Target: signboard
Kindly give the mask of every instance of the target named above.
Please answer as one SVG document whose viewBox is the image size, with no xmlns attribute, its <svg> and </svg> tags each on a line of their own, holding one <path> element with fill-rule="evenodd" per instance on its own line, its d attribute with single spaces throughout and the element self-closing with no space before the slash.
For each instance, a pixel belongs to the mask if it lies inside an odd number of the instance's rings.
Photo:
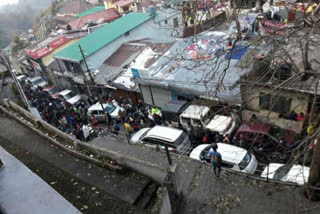
<svg viewBox="0 0 320 214">
<path fill-rule="evenodd" d="M 50 46 L 54 49 L 55 49 L 61 46 L 67 42 L 68 41 L 66 37 L 64 36 L 63 36 L 59 38 L 50 43 Z"/>
<path fill-rule="evenodd" d="M 138 69 L 132 68 L 131 67 L 131 71 L 134 78 L 139 79 L 140 78 L 140 74 Z"/>
<path fill-rule="evenodd" d="M 66 43 L 68 41 L 66 37 L 64 36 L 62 36 L 51 42 L 47 47 L 41 48 L 38 49 L 34 51 L 26 50 L 25 50 L 28 55 L 32 58 L 34 59 L 38 59 L 43 57 L 49 54 L 50 54 L 50 52 Z"/>
</svg>

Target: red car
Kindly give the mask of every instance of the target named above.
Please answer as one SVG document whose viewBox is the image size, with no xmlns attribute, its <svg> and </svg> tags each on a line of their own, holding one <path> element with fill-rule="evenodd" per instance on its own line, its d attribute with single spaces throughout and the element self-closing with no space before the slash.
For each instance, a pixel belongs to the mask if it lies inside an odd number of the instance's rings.
<svg viewBox="0 0 320 214">
<path fill-rule="evenodd" d="M 270 124 L 260 122 L 256 121 L 252 121 L 250 122 L 246 122 L 242 123 L 237 132 L 235 136 L 238 139 L 240 139 L 240 135 L 242 135 L 247 143 L 251 143 L 256 144 L 266 143 L 270 142 L 271 143 L 275 146 L 279 144 L 281 137 L 285 142 L 287 146 L 288 146 L 292 145 L 295 141 L 296 133 L 292 131 L 279 128 Z"/>
<path fill-rule="evenodd" d="M 47 92 L 47 95 L 55 99 L 57 99 L 59 94 L 59 93 L 58 89 L 52 86 L 50 86 L 43 89 L 43 90 L 46 94 Z"/>
</svg>

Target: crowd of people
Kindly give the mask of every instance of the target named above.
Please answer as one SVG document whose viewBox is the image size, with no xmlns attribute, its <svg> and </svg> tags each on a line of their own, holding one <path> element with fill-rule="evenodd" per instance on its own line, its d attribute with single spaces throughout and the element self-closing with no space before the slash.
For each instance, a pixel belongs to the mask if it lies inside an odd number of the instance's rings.
<svg viewBox="0 0 320 214">
<path fill-rule="evenodd" d="M 37 108 L 41 118 L 54 126 L 70 135 L 72 137 L 84 141 L 88 141 L 93 138 L 98 136 L 100 133 L 104 133 L 104 129 L 100 127 L 97 119 L 92 115 L 88 115 L 88 107 L 98 102 L 106 103 L 115 107 L 120 106 L 119 115 L 119 119 L 115 119 L 107 112 L 105 112 L 105 120 L 108 130 L 117 135 L 122 132 L 121 129 L 122 126 L 128 137 L 142 128 L 147 127 L 151 127 L 162 124 L 162 119 L 158 112 L 160 112 L 158 108 L 148 108 L 139 100 L 137 104 L 133 105 L 131 101 L 121 97 L 117 100 L 110 96 L 105 97 L 100 100 L 96 97 L 92 96 L 76 105 L 72 105 L 60 99 L 53 98 L 43 91 L 41 87 L 39 87 L 35 90 L 26 90 L 26 94 L 32 107 Z"/>
</svg>

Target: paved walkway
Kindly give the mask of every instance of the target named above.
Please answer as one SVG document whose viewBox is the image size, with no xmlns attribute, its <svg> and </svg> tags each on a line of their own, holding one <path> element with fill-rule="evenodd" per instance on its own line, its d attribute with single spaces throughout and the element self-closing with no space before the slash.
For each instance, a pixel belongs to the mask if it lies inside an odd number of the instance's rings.
<svg viewBox="0 0 320 214">
<path fill-rule="evenodd" d="M 0 155 L 6 166 L 0 169 L 0 205 L 4 213 L 25 214 L 44 214 L 42 213 L 50 214 L 65 213 L 72 214 L 81 213 L 71 204 L 39 177 L 30 170 L 14 157 L 7 152 L 0 146 Z"/>
</svg>

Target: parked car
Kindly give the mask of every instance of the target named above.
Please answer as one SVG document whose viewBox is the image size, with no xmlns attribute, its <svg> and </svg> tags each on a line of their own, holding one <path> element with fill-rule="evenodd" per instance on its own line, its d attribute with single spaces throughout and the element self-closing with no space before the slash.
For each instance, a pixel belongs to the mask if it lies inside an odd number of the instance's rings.
<svg viewBox="0 0 320 214">
<path fill-rule="evenodd" d="M 71 105 L 78 105 L 76 104 L 80 103 L 81 99 L 80 95 L 75 94 L 73 91 L 69 90 L 64 90 L 60 92 L 59 91 L 58 98 L 70 104 Z"/>
<path fill-rule="evenodd" d="M 179 123 L 180 123 L 179 119 L 179 115 L 183 112 L 188 105 L 188 102 L 186 101 L 174 100 L 170 101 L 170 102 L 163 106 L 162 110 L 161 108 L 162 116 L 163 120 L 167 122 L 170 121 L 174 127 L 179 128 Z"/>
<path fill-rule="evenodd" d="M 48 82 L 43 79 L 42 77 L 38 76 L 39 77 L 28 78 L 26 79 L 26 83 L 30 85 L 32 90 L 34 90 L 38 88 L 39 86 L 43 88 L 47 87 L 48 86 Z"/>
<path fill-rule="evenodd" d="M 300 185 L 303 185 L 308 182 L 309 172 L 310 172 L 310 168 L 305 166 L 299 165 L 288 166 L 288 165 L 276 163 L 270 163 L 263 171 L 261 175 L 261 177 L 266 178 L 274 179 L 274 180 L 286 182 L 291 182 L 296 183 Z"/>
<path fill-rule="evenodd" d="M 231 117 L 220 115 L 216 115 L 212 112 L 210 112 L 210 108 L 206 106 L 190 105 L 181 113 L 180 118 L 180 122 L 183 127 L 187 129 L 189 123 L 194 129 L 202 131 L 209 130 L 213 132 L 217 133 L 221 136 L 225 136 L 227 134 L 232 135 L 236 129 L 236 121 Z"/>
<path fill-rule="evenodd" d="M 242 148 L 233 145 L 222 143 L 217 143 L 218 147 L 217 151 L 221 154 L 222 158 L 222 167 L 231 168 L 247 173 L 252 174 L 256 171 L 258 164 L 258 163 L 254 155 L 246 150 Z M 210 144 L 204 144 L 197 146 L 190 154 L 190 158 L 201 161 L 205 161 L 209 163 L 210 163 L 210 158 L 209 153 L 210 149 L 212 149 Z"/>
<path fill-rule="evenodd" d="M 18 75 L 20 76 L 16 76 L 16 78 L 19 82 L 24 84 L 27 78 L 27 76 L 25 75 Z"/>
<path fill-rule="evenodd" d="M 100 102 L 97 102 L 97 103 L 93 105 L 90 107 L 89 108 L 87 112 L 88 117 L 91 117 L 92 115 L 100 122 L 105 121 L 105 115 L 104 117 L 105 112 L 109 113 L 111 117 L 112 118 L 118 120 L 120 119 L 119 114 L 119 112 L 120 110 L 125 111 L 125 110 L 123 107 L 111 105 L 112 104 L 103 104 L 104 110 L 103 110 L 101 105 Z"/>
<path fill-rule="evenodd" d="M 52 86 L 50 86 L 48 87 L 43 89 L 43 90 L 46 94 L 54 99 L 57 99 L 59 95 L 59 92 L 57 88 Z"/>
<path fill-rule="evenodd" d="M 260 145 L 268 143 L 275 148 L 276 146 L 277 148 L 282 137 L 285 143 L 288 147 L 294 143 L 295 141 L 296 134 L 292 131 L 288 130 L 285 130 L 275 126 L 273 126 L 269 124 L 256 121 L 253 121 L 249 122 L 243 122 L 237 131 L 235 137 L 240 140 L 240 135 L 242 135 L 247 144 L 254 145 L 260 144 Z"/>
<path fill-rule="evenodd" d="M 131 137 L 130 142 L 134 144 L 140 143 L 153 147 L 159 146 L 162 149 L 166 148 L 163 146 L 168 146 L 168 147 L 171 151 L 175 151 L 178 153 L 186 155 L 190 153 L 191 147 L 191 143 L 188 134 L 183 131 L 179 129 L 161 126 L 156 126 L 152 128 L 144 128 L 140 130 Z"/>
</svg>

